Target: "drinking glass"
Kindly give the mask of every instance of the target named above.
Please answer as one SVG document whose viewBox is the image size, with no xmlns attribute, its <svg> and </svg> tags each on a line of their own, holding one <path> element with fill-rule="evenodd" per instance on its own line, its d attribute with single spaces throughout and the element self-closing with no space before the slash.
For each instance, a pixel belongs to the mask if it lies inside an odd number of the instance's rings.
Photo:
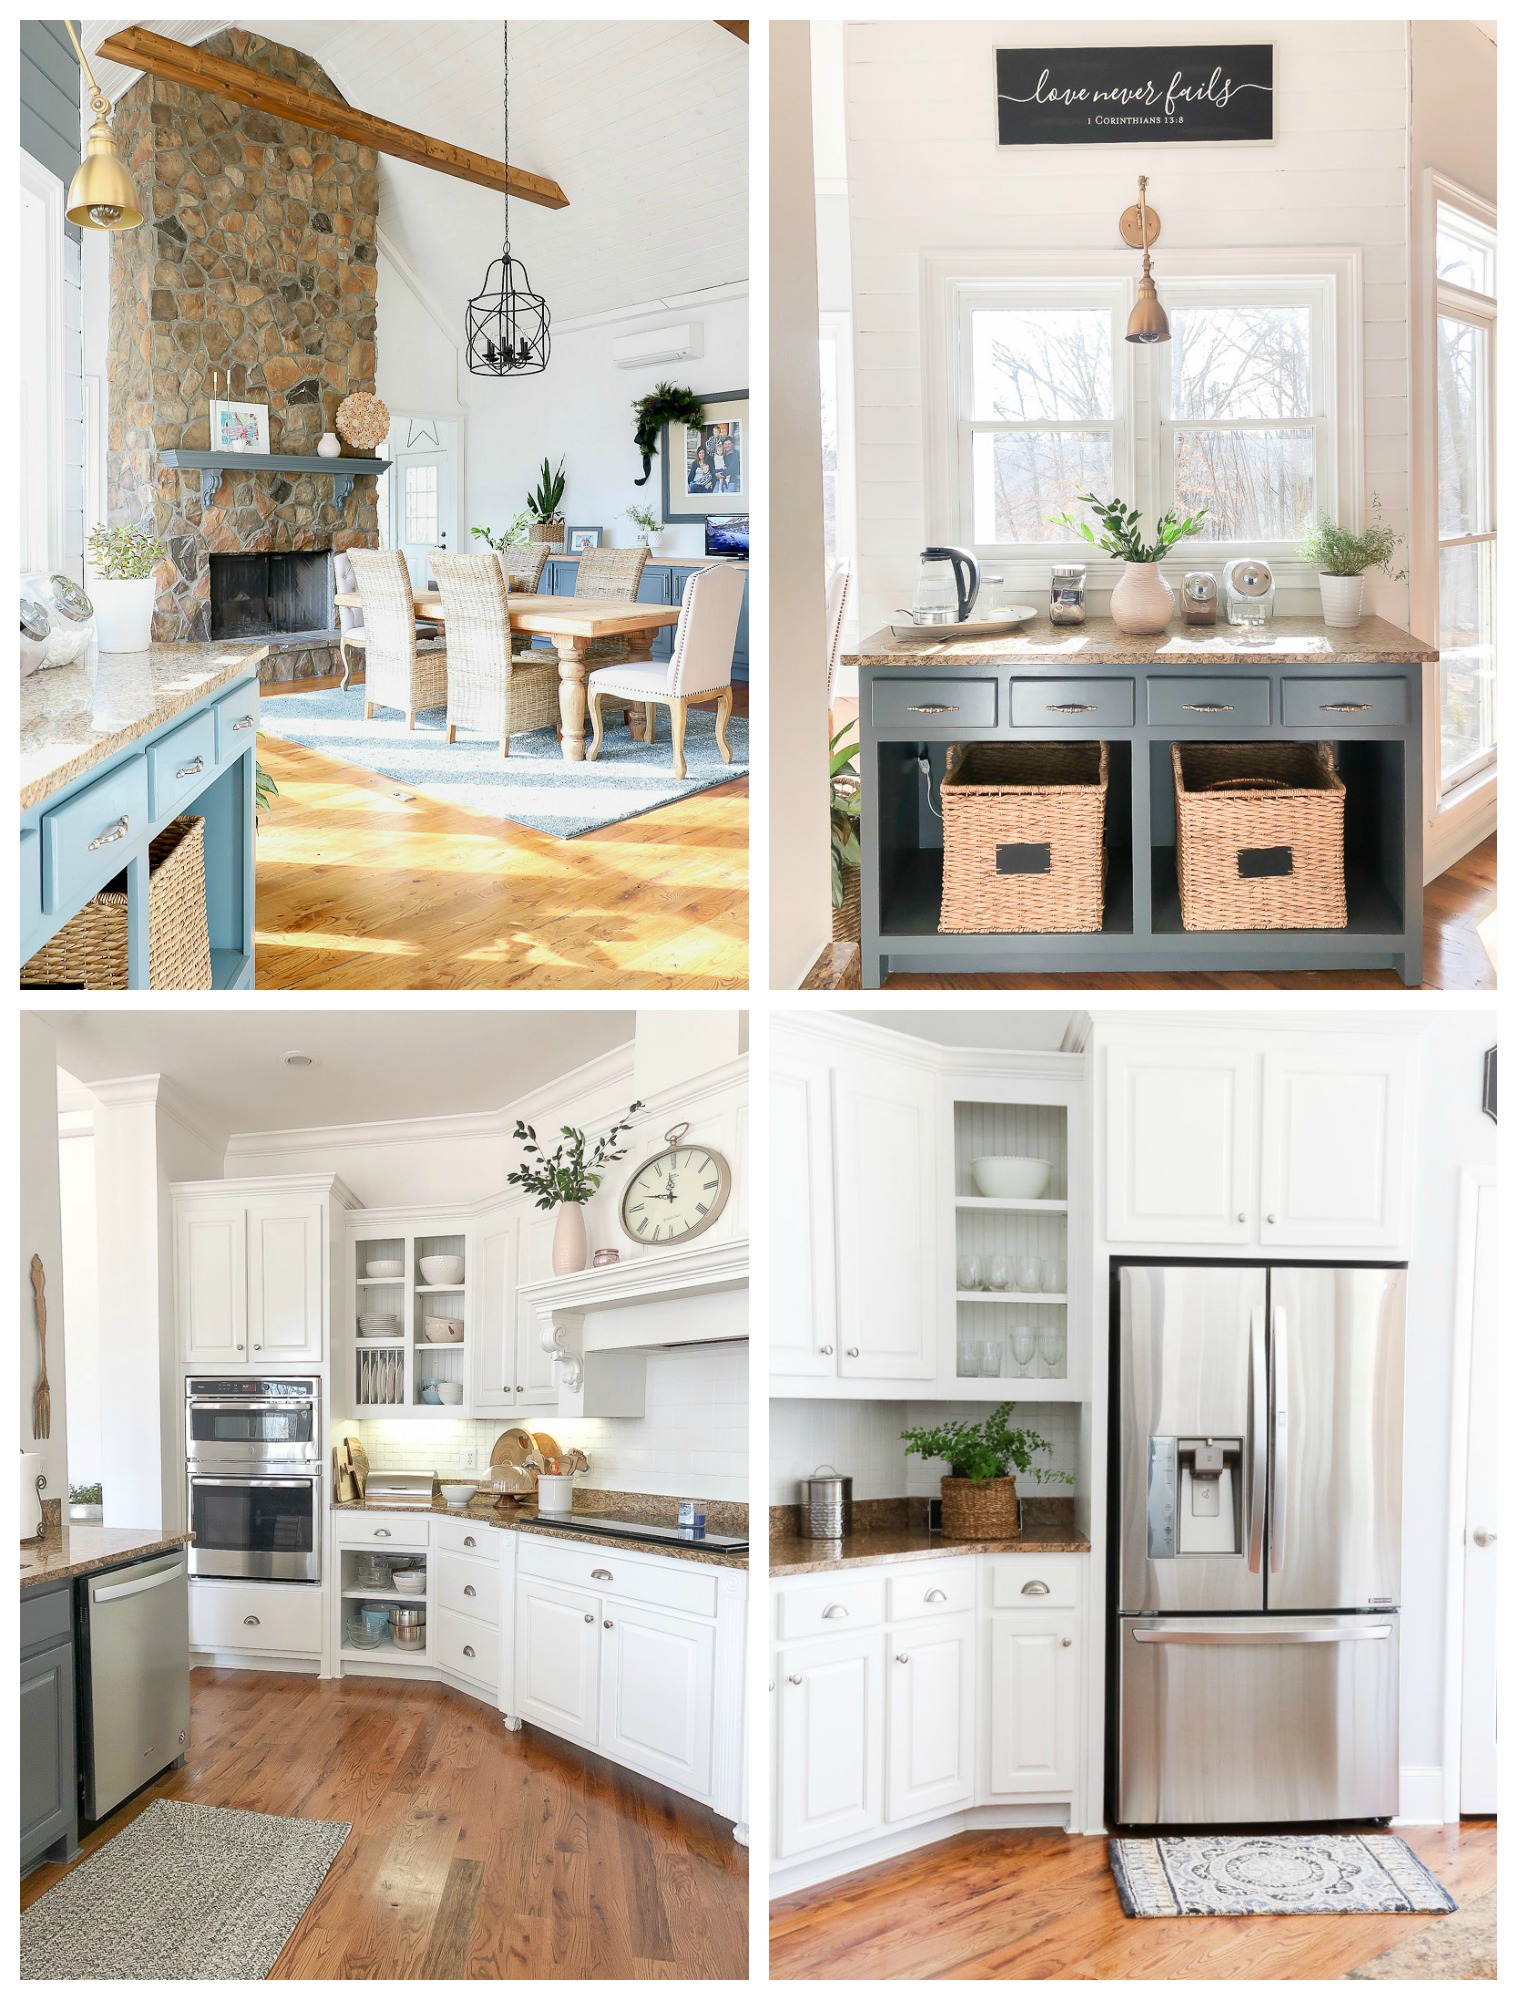
<svg viewBox="0 0 1517 2000">
<path fill-rule="evenodd" d="M 1019 1375 L 1025 1376 L 1036 1352 L 1036 1337 L 1031 1329 L 1023 1327 L 1012 1329 L 1010 1336 L 1011 1352 L 1017 1364 Z"/>
<path fill-rule="evenodd" d="M 971 1341 L 962 1341 L 959 1345 L 957 1371 L 960 1379 L 979 1375 L 977 1343 Z"/>
<path fill-rule="evenodd" d="M 985 1338 L 978 1343 L 979 1357 L 979 1366 L 977 1372 L 981 1377 L 999 1377 L 1002 1372 L 1002 1359 L 999 1341 L 993 1338 Z"/>
<path fill-rule="evenodd" d="M 1041 1289 L 1044 1293 L 1056 1295 L 1062 1294 L 1065 1289 L 1064 1268 L 1061 1260 L 1055 1256 L 1048 1256 L 1041 1261 Z"/>
<path fill-rule="evenodd" d="M 990 1289 L 997 1291 L 1005 1291 L 1011 1288 L 1011 1262 L 1006 1256 L 994 1256 L 989 1260 L 988 1273 L 988 1282 Z"/>
<path fill-rule="evenodd" d="M 958 1270 L 959 1290 L 967 1292 L 979 1290 L 981 1281 L 981 1261 L 975 1254 L 967 1254 L 961 1257 Z"/>
<path fill-rule="evenodd" d="M 1016 1259 L 1016 1290 L 1025 1293 L 1036 1293 L 1040 1287 L 1040 1268 L 1038 1259 L 1030 1255 L 1022 1255 Z"/>
<path fill-rule="evenodd" d="M 1055 1326 L 1047 1326 L 1039 1330 L 1038 1345 L 1048 1378 L 1062 1378 L 1066 1346 L 1066 1336 L 1063 1329 Z"/>
</svg>

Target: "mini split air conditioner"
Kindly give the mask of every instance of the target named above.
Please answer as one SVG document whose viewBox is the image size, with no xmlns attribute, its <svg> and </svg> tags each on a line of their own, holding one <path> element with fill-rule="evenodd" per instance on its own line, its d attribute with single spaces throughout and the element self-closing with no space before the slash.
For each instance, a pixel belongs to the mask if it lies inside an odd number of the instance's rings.
<svg viewBox="0 0 1517 2000">
<path fill-rule="evenodd" d="M 666 326 L 613 339 L 611 349 L 613 361 L 620 368 L 645 367 L 703 356 L 703 327 L 699 322 Z"/>
</svg>

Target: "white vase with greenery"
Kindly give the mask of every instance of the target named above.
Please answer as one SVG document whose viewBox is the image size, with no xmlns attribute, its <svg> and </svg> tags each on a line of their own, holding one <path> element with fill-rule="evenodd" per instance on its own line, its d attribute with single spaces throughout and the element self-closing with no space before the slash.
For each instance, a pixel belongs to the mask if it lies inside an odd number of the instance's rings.
<svg viewBox="0 0 1517 2000">
<path fill-rule="evenodd" d="M 1123 573 L 1112 590 L 1109 613 L 1117 629 L 1136 636 L 1164 631 L 1174 613 L 1174 594 L 1158 565 L 1178 543 L 1201 532 L 1206 510 L 1183 518 L 1170 511 L 1159 518 L 1152 542 L 1142 540 L 1138 511 L 1117 500 L 1102 501 L 1090 494 L 1080 494 L 1077 500 L 1102 523 L 1099 535 L 1084 518 L 1066 512 L 1049 518 L 1123 562 Z"/>
<path fill-rule="evenodd" d="M 599 1188 L 607 1165 L 626 1156 L 626 1147 L 618 1144 L 643 1106 L 639 1100 L 630 1106 L 627 1114 L 591 1145 L 584 1130 L 567 1126 L 561 1128 L 562 1143 L 550 1155 L 541 1148 L 535 1128 L 518 1119 L 513 1136 L 522 1143 L 522 1163 L 507 1175 L 507 1182 L 531 1194 L 538 1209 L 557 1210 L 551 1260 L 555 1275 L 569 1275 L 585 1269 L 590 1261 L 584 1207 Z"/>
<path fill-rule="evenodd" d="M 92 571 L 89 592 L 95 611 L 99 648 L 104 654 L 141 652 L 149 649 L 157 588 L 154 571 L 167 554 L 165 542 L 146 526 L 108 527 L 100 523 L 90 532 L 89 549 Z"/>
<path fill-rule="evenodd" d="M 625 518 L 633 524 L 638 544 L 653 550 L 658 547 L 663 523 L 650 506 L 634 505 L 625 510 Z"/>
<path fill-rule="evenodd" d="M 1364 573 L 1373 568 L 1381 568 L 1391 581 L 1405 581 L 1407 570 L 1389 568 L 1402 538 L 1379 518 L 1357 535 L 1324 515 L 1303 539 L 1302 556 L 1317 572 L 1325 625 L 1343 630 L 1358 625 L 1363 614 Z M 1378 494 L 1371 503 L 1377 517 L 1381 508 Z"/>
</svg>

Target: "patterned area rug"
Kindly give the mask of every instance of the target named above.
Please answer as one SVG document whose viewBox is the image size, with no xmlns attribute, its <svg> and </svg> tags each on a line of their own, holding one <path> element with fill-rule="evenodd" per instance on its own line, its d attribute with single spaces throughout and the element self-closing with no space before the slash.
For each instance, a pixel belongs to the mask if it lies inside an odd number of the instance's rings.
<svg viewBox="0 0 1517 2000">
<path fill-rule="evenodd" d="M 365 722 L 361 687 L 262 698 L 259 723 L 265 731 L 346 763 L 373 771 L 409 791 L 566 839 L 627 820 L 743 776 L 747 772 L 748 732 L 746 719 L 733 715 L 726 730 L 734 761 L 723 763 L 715 739 L 713 709 L 690 709 L 685 744 L 687 778 L 673 776 L 667 711 L 659 711 L 656 744 L 633 743 L 625 726 L 608 727 L 597 762 L 566 763 L 552 728 L 512 737 L 509 759 L 500 758 L 497 741 L 463 730 L 451 747 L 445 740 L 445 709 L 418 712 L 416 731 L 407 730 L 403 715 L 381 708 Z"/>
<path fill-rule="evenodd" d="M 1365 1913 L 1448 1913 L 1458 1906 L 1401 1838 L 1393 1835 L 1290 1835 L 1200 1836 L 1112 1839 L 1108 1845 L 1109 1862 L 1125 1914 L 1136 1917 Z"/>
<path fill-rule="evenodd" d="M 21 1976 L 25 1979 L 200 1980 L 265 1979 L 350 1833 L 350 1824 L 289 1818 L 159 1799 L 97 1852 L 62 1879 L 21 1916 Z"/>
<path fill-rule="evenodd" d="M 1359 1980 L 1446 1980 L 1495 1979 L 1497 1975 L 1496 1927 L 1496 1892 L 1492 1890 L 1464 1905 L 1445 1922 L 1426 1926 L 1389 1951 L 1341 1976 Z"/>
</svg>

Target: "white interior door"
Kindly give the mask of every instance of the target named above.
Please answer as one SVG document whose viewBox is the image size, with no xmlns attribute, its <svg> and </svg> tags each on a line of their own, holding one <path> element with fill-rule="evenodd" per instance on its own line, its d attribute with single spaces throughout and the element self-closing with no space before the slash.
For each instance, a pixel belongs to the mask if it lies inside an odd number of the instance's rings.
<svg viewBox="0 0 1517 2000">
<path fill-rule="evenodd" d="M 1497 1197 L 1494 1184 L 1478 1189 L 1475 1228 L 1470 1367 L 1469 1430 L 1465 1515 L 1463 1649 L 1461 1712 L 1459 1808 L 1462 1814 L 1493 1814 L 1496 1810 L 1496 1497 L 1497 1431 L 1496 1329 Z"/>
<path fill-rule="evenodd" d="M 457 525 L 457 458 L 455 426 L 443 420 L 417 417 L 397 419 L 385 453 L 392 460 L 388 481 L 390 504 L 390 543 L 404 552 L 415 584 L 422 587 L 429 581 L 428 560 L 434 550 L 456 551 L 460 546 Z"/>
</svg>

